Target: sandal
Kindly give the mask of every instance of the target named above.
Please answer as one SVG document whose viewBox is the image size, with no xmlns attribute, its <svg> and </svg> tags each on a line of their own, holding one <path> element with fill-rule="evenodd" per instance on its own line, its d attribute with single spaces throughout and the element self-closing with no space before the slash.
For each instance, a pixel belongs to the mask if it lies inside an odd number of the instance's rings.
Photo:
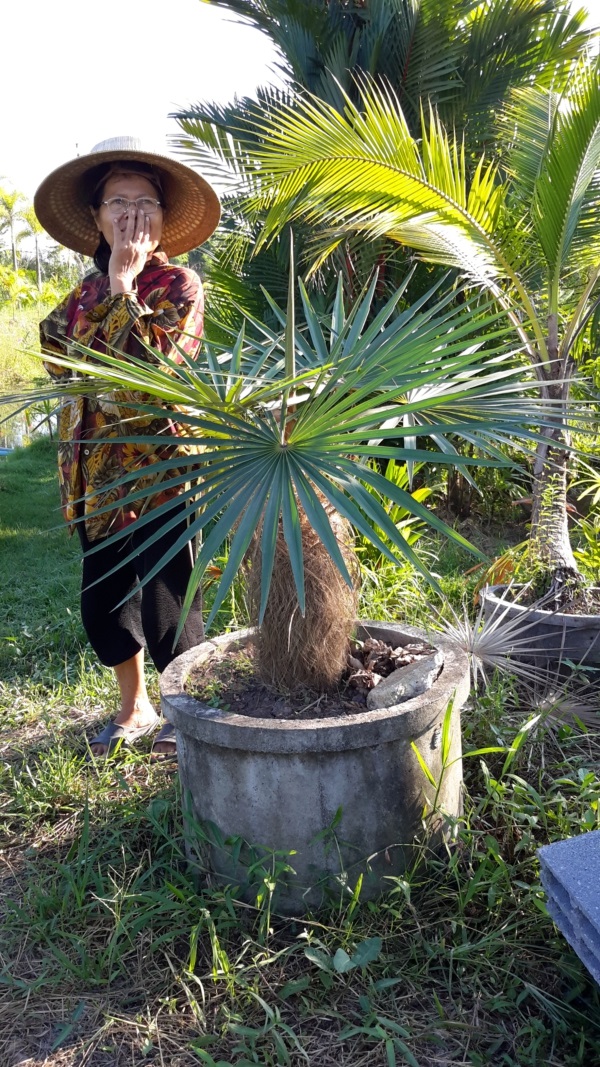
<svg viewBox="0 0 600 1067">
<path fill-rule="evenodd" d="M 152 733 L 156 728 L 160 719 L 160 715 L 156 715 L 154 721 L 141 727 L 128 729 L 126 726 L 112 722 L 108 723 L 100 733 L 87 743 L 91 751 L 91 745 L 100 744 L 106 746 L 107 751 L 101 755 L 96 756 L 89 750 L 85 758 L 88 762 L 96 758 L 103 758 L 109 755 L 119 744 L 128 745 Z"/>
<path fill-rule="evenodd" d="M 151 759 L 158 762 L 166 759 L 168 760 L 177 758 L 176 738 L 175 730 L 173 726 L 170 722 L 166 721 L 154 739 L 151 752 Z M 156 752 L 156 746 L 160 743 L 165 743 L 165 742 L 173 746 L 173 752 Z"/>
</svg>

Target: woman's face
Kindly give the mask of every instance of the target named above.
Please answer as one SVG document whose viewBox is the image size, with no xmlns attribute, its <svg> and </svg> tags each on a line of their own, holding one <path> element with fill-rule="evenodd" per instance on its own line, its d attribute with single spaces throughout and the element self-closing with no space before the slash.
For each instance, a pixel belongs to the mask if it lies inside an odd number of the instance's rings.
<svg viewBox="0 0 600 1067">
<path fill-rule="evenodd" d="M 107 180 L 101 194 L 103 202 L 114 197 L 121 197 L 129 201 L 135 201 L 143 197 L 149 197 L 155 200 L 161 199 L 153 184 L 144 176 L 133 173 L 111 175 Z M 112 249 L 114 238 L 114 225 L 115 217 L 104 202 L 98 209 L 91 208 L 99 232 L 103 234 L 108 244 Z M 151 253 L 160 243 L 163 225 L 163 209 L 160 205 L 155 212 L 149 215 Z M 128 219 L 129 213 L 135 209 L 130 205 L 127 210 L 117 216 L 119 226 L 123 232 Z"/>
</svg>

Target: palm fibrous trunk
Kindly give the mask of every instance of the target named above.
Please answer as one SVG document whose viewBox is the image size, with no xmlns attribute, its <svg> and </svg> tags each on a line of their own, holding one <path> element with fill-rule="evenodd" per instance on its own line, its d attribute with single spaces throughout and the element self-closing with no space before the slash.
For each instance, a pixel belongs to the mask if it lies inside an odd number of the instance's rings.
<svg viewBox="0 0 600 1067">
<path fill-rule="evenodd" d="M 266 611 L 258 630 L 256 643 L 257 673 L 267 683 L 279 689 L 288 690 L 303 688 L 325 692 L 336 685 L 346 664 L 348 644 L 356 619 L 357 601 L 356 588 L 350 589 L 322 543 L 303 515 L 301 521 L 306 606 L 304 616 L 300 610 L 287 546 L 281 529 L 278 536 L 273 572 Z M 330 514 L 330 521 L 350 574 L 357 579 L 358 567 L 352 546 L 351 527 L 336 514 Z M 250 554 L 248 570 L 248 590 L 253 621 L 257 621 L 260 598 L 261 566 L 260 547 L 257 543 Z"/>
</svg>

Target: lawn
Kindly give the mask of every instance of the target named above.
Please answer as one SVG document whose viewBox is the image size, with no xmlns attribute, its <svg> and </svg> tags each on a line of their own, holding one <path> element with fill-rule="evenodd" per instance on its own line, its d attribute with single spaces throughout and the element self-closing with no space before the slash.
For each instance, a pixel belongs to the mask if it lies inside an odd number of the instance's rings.
<svg viewBox="0 0 600 1067">
<path fill-rule="evenodd" d="M 37 380 L 42 380 L 47 377 L 39 359 L 31 353 L 39 349 L 39 320 L 46 312 L 43 305 L 14 309 L 5 303 L 0 309 L 0 392 L 5 393 L 17 392 L 32 385 Z M 27 429 L 28 413 L 24 413 L 0 425 L 0 446 L 11 447 L 16 443 L 21 443 L 21 436 Z M 31 413 L 34 426 L 43 417 L 42 413 L 35 414 L 35 408 Z M 3 409 L 1 416 L 5 417 L 7 410 Z"/>
<path fill-rule="evenodd" d="M 176 773 L 170 766 L 149 764 L 147 747 L 92 766 L 84 763 L 84 737 L 115 708 L 116 687 L 88 650 L 77 613 L 78 549 L 59 524 L 54 445 L 40 441 L 0 461 L 0 698 L 3 709 L 1 807 L 2 813 L 0 1035 L 0 1067 L 191 1067 L 197 1065 L 348 1067 L 435 1067 L 452 1064 L 570 1067 L 600 1063 L 600 1006 L 598 989 L 547 916 L 535 848 L 543 843 L 597 827 L 600 792 L 599 731 L 542 717 L 530 730 L 519 732 L 538 710 L 534 694 L 522 695 L 512 681 L 493 680 L 471 702 L 464 715 L 464 749 L 503 745 L 505 753 L 465 759 L 465 810 L 443 855 L 422 848 L 418 863 L 375 904 L 354 899 L 342 883 L 326 913 L 291 921 L 269 913 L 268 903 L 252 908 L 187 867 Z M 431 612 L 422 586 L 411 576 L 374 568 L 366 584 L 365 616 L 427 618 Z M 466 560 L 455 553 L 435 561 L 449 589 L 463 589 Z"/>
</svg>

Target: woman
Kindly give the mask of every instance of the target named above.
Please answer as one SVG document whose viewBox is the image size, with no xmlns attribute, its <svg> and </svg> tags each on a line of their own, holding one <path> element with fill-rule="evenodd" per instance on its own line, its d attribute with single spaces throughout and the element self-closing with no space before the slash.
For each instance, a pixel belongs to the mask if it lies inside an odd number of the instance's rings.
<svg viewBox="0 0 600 1067">
<path fill-rule="evenodd" d="M 118 606 L 150 571 L 167 548 L 186 530 L 181 504 L 182 521 L 147 549 L 139 550 L 150 534 L 161 527 L 160 521 L 137 524 L 138 517 L 179 492 L 162 486 L 151 471 L 157 461 L 177 457 L 190 469 L 191 449 L 177 442 L 177 426 L 171 417 L 141 414 L 132 392 L 122 389 L 110 394 L 70 397 L 60 413 L 59 477 L 63 511 L 72 533 L 76 527 L 83 548 L 82 621 L 91 644 L 102 663 L 114 669 L 121 694 L 117 717 L 89 742 L 93 756 L 106 756 L 119 740 L 127 744 L 154 731 L 160 720 L 149 700 L 144 679 L 144 645 L 159 672 L 177 655 L 203 639 L 201 604 L 197 597 L 175 649 L 173 642 L 193 561 L 189 541 L 142 589 Z M 200 278 L 192 271 L 169 263 L 168 259 L 204 242 L 219 222 L 219 200 L 210 185 L 191 168 L 160 154 L 144 151 L 136 138 L 115 138 L 95 146 L 87 156 L 78 157 L 49 174 L 33 199 L 39 221 L 51 236 L 74 251 L 93 256 L 96 269 L 40 324 L 42 351 L 49 356 L 71 352 L 84 359 L 72 341 L 102 352 L 108 347 L 152 361 L 147 344 L 178 361 L 198 353 L 203 322 L 203 299 Z M 176 750 L 173 728 L 166 722 L 154 742 L 153 753 L 171 754 Z M 125 495 L 153 484 L 156 492 L 130 505 L 122 505 Z M 46 368 L 55 379 L 72 376 L 69 370 L 47 361 Z M 140 471 L 140 477 L 115 488 L 114 482 L 124 474 Z M 112 534 L 126 529 L 128 534 L 91 553 Z M 145 440 L 158 434 L 172 443 L 159 446 Z M 119 562 L 137 550 L 134 560 L 108 575 Z M 121 443 L 118 439 L 134 435 L 135 443 Z"/>
</svg>

